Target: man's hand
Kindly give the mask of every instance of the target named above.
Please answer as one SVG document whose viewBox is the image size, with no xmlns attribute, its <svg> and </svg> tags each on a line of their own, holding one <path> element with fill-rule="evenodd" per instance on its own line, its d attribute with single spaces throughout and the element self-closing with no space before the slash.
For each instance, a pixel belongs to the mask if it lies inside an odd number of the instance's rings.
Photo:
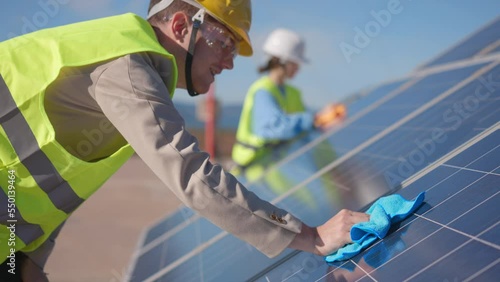
<svg viewBox="0 0 500 282">
<path fill-rule="evenodd" d="M 344 209 L 337 214 L 322 225 L 316 228 L 318 236 L 316 240 L 316 247 L 318 250 L 320 255 L 329 255 L 345 245 L 352 242 L 350 235 L 351 227 L 355 224 L 362 222 L 366 222 L 370 220 L 370 216 L 365 213 L 356 212 Z"/>
<path fill-rule="evenodd" d="M 369 221 L 369 215 L 364 213 L 356 212 L 344 209 L 342 210 L 322 225 L 315 228 L 312 228 L 304 224 L 301 233 L 297 235 L 289 246 L 291 248 L 301 250 L 323 256 L 329 255 L 345 245 L 352 242 L 350 235 L 350 230 L 353 225 L 357 223 Z"/>
</svg>

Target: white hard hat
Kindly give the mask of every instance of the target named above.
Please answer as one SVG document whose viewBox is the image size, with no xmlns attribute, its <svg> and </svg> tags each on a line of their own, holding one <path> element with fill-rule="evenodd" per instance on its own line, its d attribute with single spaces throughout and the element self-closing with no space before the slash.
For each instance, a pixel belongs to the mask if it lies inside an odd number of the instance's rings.
<svg viewBox="0 0 500 282">
<path fill-rule="evenodd" d="M 275 30 L 269 35 L 264 44 L 263 48 L 264 52 L 270 55 L 278 58 L 284 61 L 292 61 L 296 63 L 306 63 L 309 61 L 304 57 L 305 45 L 305 41 L 296 33 L 292 31 L 285 29 L 280 28 Z"/>
</svg>

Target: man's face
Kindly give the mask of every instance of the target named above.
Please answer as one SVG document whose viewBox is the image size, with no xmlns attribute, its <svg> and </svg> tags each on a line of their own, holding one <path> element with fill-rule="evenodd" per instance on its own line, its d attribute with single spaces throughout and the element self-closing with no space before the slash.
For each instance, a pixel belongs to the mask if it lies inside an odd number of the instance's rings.
<svg viewBox="0 0 500 282">
<path fill-rule="evenodd" d="M 205 21 L 201 26 L 197 36 L 196 44 L 192 68 L 192 78 L 194 90 L 199 93 L 206 93 L 208 90 L 210 85 L 214 80 L 216 75 L 220 74 L 225 69 L 233 69 L 233 60 L 238 51 L 238 45 L 233 34 L 228 29 L 218 22 Z"/>
</svg>

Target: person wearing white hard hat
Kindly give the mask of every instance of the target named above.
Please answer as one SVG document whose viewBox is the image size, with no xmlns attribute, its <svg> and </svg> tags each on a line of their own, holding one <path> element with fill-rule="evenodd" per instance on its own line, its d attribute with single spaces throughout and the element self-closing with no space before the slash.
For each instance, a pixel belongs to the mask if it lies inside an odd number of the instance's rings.
<svg viewBox="0 0 500 282">
<path fill-rule="evenodd" d="M 198 141 L 186 130 L 185 125 L 172 100 L 175 88 L 187 89 L 190 95 L 207 92 L 216 75 L 232 67 L 235 55 L 251 56 L 252 48 L 248 34 L 251 22 L 251 0 L 151 0 L 147 20 L 130 13 L 38 31 L 0 43 L 0 179 L 0 281 L 48 281 L 43 269 L 61 227 L 71 214 L 110 178 L 135 152 L 159 178 L 183 203 L 218 226 L 252 245 L 270 258 L 290 247 L 326 256 L 351 241 L 348 230 L 355 223 L 369 220 L 365 213 L 341 212 L 319 227 L 310 227 L 285 210 L 259 198 L 219 165 L 212 163 L 208 154 L 199 150 Z"/>
<path fill-rule="evenodd" d="M 300 65 L 309 62 L 305 55 L 305 41 L 301 36 L 291 30 L 280 28 L 271 32 L 263 46 L 263 50 L 269 57 L 267 63 L 258 69 L 259 73 L 267 73 L 251 85 L 245 99 L 236 136 L 236 141 L 233 147 L 232 157 L 238 168 L 245 169 L 256 160 L 271 152 L 273 147 L 293 138 L 306 131 L 316 128 L 325 128 L 343 116 L 345 112 L 343 105 L 329 105 L 317 113 L 307 111 L 302 99 L 301 91 L 288 83 L 299 71 Z"/>
</svg>

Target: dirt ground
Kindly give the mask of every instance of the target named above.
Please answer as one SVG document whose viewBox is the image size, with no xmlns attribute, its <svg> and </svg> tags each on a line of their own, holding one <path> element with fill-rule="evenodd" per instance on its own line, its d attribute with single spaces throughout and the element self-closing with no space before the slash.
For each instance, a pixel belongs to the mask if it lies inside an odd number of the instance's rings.
<svg viewBox="0 0 500 282">
<path fill-rule="evenodd" d="M 69 219 L 63 228 L 56 242 L 56 246 L 45 268 L 51 282 L 110 282 L 121 281 L 130 262 L 131 256 L 135 249 L 141 232 L 147 227 L 173 212 L 181 205 L 179 200 L 157 178 L 138 157 L 133 157 L 99 190 L 76 211 Z"/>
</svg>

